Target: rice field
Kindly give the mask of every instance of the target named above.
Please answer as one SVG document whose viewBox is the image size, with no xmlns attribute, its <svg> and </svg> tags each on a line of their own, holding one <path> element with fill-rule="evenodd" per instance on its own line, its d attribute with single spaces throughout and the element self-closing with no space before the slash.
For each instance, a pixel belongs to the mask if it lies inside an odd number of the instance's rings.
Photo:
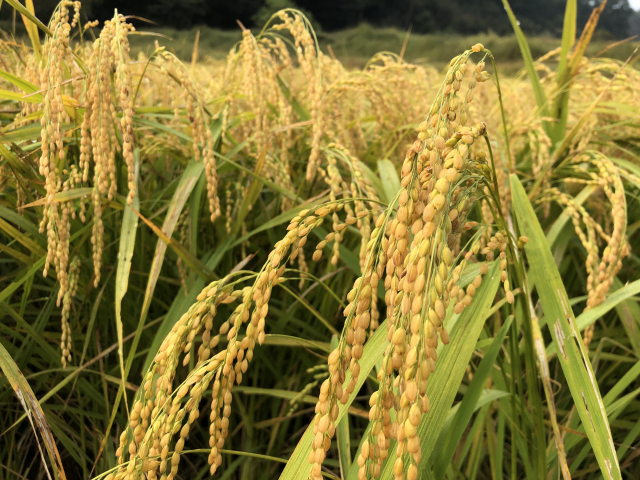
<svg viewBox="0 0 640 480">
<path fill-rule="evenodd" d="M 624 41 L 595 51 L 590 44 L 604 3 L 595 9 L 582 33 L 576 29 L 577 1 L 567 1 L 563 35 L 556 49 L 535 56 L 505 0 L 524 68 L 505 76 L 500 56 L 489 43 L 463 46 L 446 65 L 406 59 L 408 39 L 397 53 L 382 50 L 361 66 L 342 63 L 339 52 L 319 40 L 307 19 L 298 10 L 280 10 L 259 32 L 243 28 L 225 59 L 202 54 L 197 36 L 187 61 L 163 44 L 163 37 L 142 36 L 118 10 L 107 23 L 81 23 L 81 3 L 63 0 L 50 20 L 36 18 L 32 1 L 5 0 L 23 19 L 27 41 L 0 40 L 0 479 L 314 479 L 640 479 L 640 249 L 640 73 L 636 70 L 637 48 L 623 59 L 607 56 Z M 142 37 L 151 47 L 132 48 Z"/>
</svg>

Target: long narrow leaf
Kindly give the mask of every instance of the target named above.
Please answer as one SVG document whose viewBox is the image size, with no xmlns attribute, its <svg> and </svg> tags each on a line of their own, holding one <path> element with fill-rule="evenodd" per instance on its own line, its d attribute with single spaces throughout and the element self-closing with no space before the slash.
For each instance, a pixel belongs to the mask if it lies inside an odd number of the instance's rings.
<svg viewBox="0 0 640 480">
<path fill-rule="evenodd" d="M 614 308 L 620 303 L 637 295 L 640 294 L 640 279 L 633 282 L 622 287 L 607 297 L 605 301 L 597 306 L 583 313 L 577 317 L 576 322 L 578 328 L 581 332 L 585 328 L 593 323 L 609 311 Z"/>
<path fill-rule="evenodd" d="M 538 361 L 538 366 L 543 385 L 553 431 L 561 471 L 565 480 L 570 480 L 571 476 L 567 462 L 563 436 L 560 433 L 556 412 L 555 400 L 553 392 L 552 383 L 544 342 L 537 317 L 532 316 L 533 334 Z"/>
<path fill-rule="evenodd" d="M 30 386 L 9 354 L 0 342 L 0 368 L 8 380 L 26 413 L 37 438 L 37 433 L 39 432 L 43 440 L 56 479 L 65 480 L 66 476 L 58 450 L 55 443 L 53 435 L 42 410 Z M 52 479 L 43 453 L 39 441 L 38 445 L 47 476 Z"/>
<path fill-rule="evenodd" d="M 38 26 L 30 19 L 31 17 L 27 17 L 23 14 L 21 14 L 24 23 L 30 39 L 37 60 L 40 61 L 42 57 L 42 48 L 39 37 L 38 32 Z M 28 11 L 31 14 L 32 18 L 36 18 L 34 9 L 33 0 L 25 0 L 25 4 Z"/>
<path fill-rule="evenodd" d="M 138 216 L 135 214 L 134 209 L 139 209 L 139 201 L 138 190 L 136 187 L 136 192 L 131 206 L 125 204 L 121 231 L 116 278 L 115 295 L 115 311 L 116 327 L 118 343 L 118 355 L 119 359 L 122 383 L 122 388 L 124 388 L 125 378 L 123 340 L 123 329 L 121 313 L 122 300 L 128 288 L 129 276 L 136 237 L 138 222 Z M 140 161 L 138 148 L 134 149 L 135 169 L 135 183 L 137 183 Z"/>
<path fill-rule="evenodd" d="M 502 0 L 503 5 L 507 13 L 508 17 L 517 39 L 518 43 L 533 90 L 537 105 L 543 117 L 548 116 L 546 95 L 543 88 L 534 64 L 532 55 L 526 38 L 510 6 L 508 0 Z M 551 128 L 548 122 L 543 122 L 545 130 L 549 134 Z"/>
<path fill-rule="evenodd" d="M 552 143 L 555 144 L 565 137 L 569 107 L 569 100 L 571 84 L 593 35 L 599 18 L 607 2 L 603 2 L 594 9 L 582 33 L 574 51 L 570 58 L 566 56 L 575 36 L 577 8 L 576 0 L 568 0 L 566 9 L 560 62 L 558 68 L 558 79 L 557 86 L 558 92 L 550 115 L 556 122 L 553 126 L 551 137 Z"/>
<path fill-rule="evenodd" d="M 595 377 L 583 345 L 566 292 L 545 237 L 524 189 L 516 176 L 512 175 L 510 179 L 516 218 L 520 232 L 531 240 L 525 246 L 525 251 L 530 263 L 530 267 L 551 334 L 560 351 L 558 358 L 569 387 L 573 400 L 605 479 L 618 480 L 622 478 L 605 409 Z"/>
<path fill-rule="evenodd" d="M 629 299 L 621 302 L 616 305 L 616 311 L 626 332 L 632 347 L 637 357 L 640 358 L 640 306 L 636 300 Z M 622 283 L 616 276 L 612 289 L 616 291 L 622 288 Z"/>
<path fill-rule="evenodd" d="M 183 173 L 179 184 L 171 201 L 170 207 L 165 217 L 162 229 L 162 233 L 168 238 L 171 238 L 179 217 L 186 202 L 201 175 L 204 171 L 204 163 L 192 161 L 188 166 Z M 141 319 L 145 318 L 147 314 L 164 259 L 167 247 L 167 243 L 159 238 L 156 247 L 150 272 L 142 308 Z"/>
<path fill-rule="evenodd" d="M 400 181 L 394 165 L 390 160 L 378 160 L 378 167 L 380 178 L 387 203 L 393 200 L 400 189 Z"/>
<path fill-rule="evenodd" d="M 514 317 L 510 316 L 500 329 L 479 365 L 479 366 L 452 421 L 451 427 L 442 447 L 442 451 L 435 460 L 434 465 L 434 475 L 435 479 L 439 480 L 443 478 L 447 467 L 454 455 L 455 449 L 467 426 L 475 409 L 475 407 L 483 391 L 483 387 L 490 375 L 499 352 L 500 352 L 505 337 Z"/>
<path fill-rule="evenodd" d="M 561 46 L 560 57 L 557 71 L 559 76 L 562 74 L 567 65 L 567 61 L 569 52 L 575 41 L 577 14 L 577 0 L 568 0 L 565 9 L 565 13 L 563 27 L 563 32 Z"/>
</svg>

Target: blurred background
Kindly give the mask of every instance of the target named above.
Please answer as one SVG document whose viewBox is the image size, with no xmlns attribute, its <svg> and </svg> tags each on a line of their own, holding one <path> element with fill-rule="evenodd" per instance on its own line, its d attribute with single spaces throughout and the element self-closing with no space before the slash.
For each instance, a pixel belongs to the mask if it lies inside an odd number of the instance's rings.
<svg viewBox="0 0 640 480">
<path fill-rule="evenodd" d="M 335 54 L 343 63 L 361 68 L 372 54 L 382 50 L 400 52 L 409 29 L 411 34 L 405 50 L 405 58 L 417 63 L 423 61 L 437 64 L 447 62 L 454 53 L 478 41 L 487 44 L 507 68 L 518 69 L 520 54 L 501 0 L 139 0 L 82 0 L 83 21 L 111 19 L 115 8 L 122 14 L 140 17 L 132 21 L 139 31 L 154 33 L 131 38 L 134 49 L 153 49 L 156 42 L 171 49 L 181 58 L 189 60 L 192 54 L 195 37 L 199 35 L 199 58 L 223 58 L 240 36 L 239 23 L 258 32 L 273 13 L 283 8 L 296 8 L 304 12 L 313 24 L 323 51 Z M 566 0 L 511 0 L 510 4 L 528 37 L 534 57 L 542 55 L 559 45 Z M 609 0 L 598 24 L 598 29 L 588 54 L 594 55 L 612 43 L 640 34 L 640 0 Z M 22 21 L 7 4 L 0 7 L 0 28 L 17 37 L 21 37 Z M 59 0 L 34 0 L 36 15 L 46 23 Z M 583 26 L 593 8 L 600 4 L 602 0 L 578 0 L 578 28 Z M 636 46 L 633 39 L 609 51 L 607 55 L 625 60 Z"/>
<path fill-rule="evenodd" d="M 363 23 L 378 27 L 393 27 L 404 30 L 411 26 L 414 33 L 428 33 L 443 32 L 467 35 L 492 31 L 500 35 L 512 33 L 501 0 L 152 0 L 142 1 L 120 0 L 82 0 L 82 7 L 89 19 L 105 20 L 112 17 L 114 7 L 126 15 L 136 15 L 149 19 L 159 25 L 185 29 L 203 25 L 224 29 L 238 29 L 237 19 L 247 27 L 262 27 L 272 13 L 283 8 L 297 8 L 304 11 L 314 22 L 314 27 L 330 32 L 355 27 Z M 512 0 L 510 4 L 516 15 L 520 17 L 523 30 L 528 34 L 557 36 L 561 34 L 565 0 Z M 618 39 L 638 33 L 637 18 L 632 6 L 640 6 L 640 0 L 609 0 L 607 8 L 599 23 L 599 29 Z M 36 11 L 44 18 L 48 18 L 57 4 L 58 0 L 34 0 Z M 590 12 L 601 1 L 587 0 L 578 0 L 579 19 L 584 25 Z M 3 10 L 3 21 L 9 15 L 11 9 L 6 6 Z"/>
</svg>

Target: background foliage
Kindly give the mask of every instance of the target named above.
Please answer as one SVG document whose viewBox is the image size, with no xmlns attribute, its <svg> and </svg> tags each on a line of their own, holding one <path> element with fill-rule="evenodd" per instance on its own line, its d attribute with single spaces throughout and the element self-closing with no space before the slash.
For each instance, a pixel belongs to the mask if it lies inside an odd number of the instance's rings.
<svg viewBox="0 0 640 480">
<path fill-rule="evenodd" d="M 465 35 L 492 32 L 503 35 L 512 33 L 507 15 L 500 0 L 366 0 L 346 1 L 328 0 L 321 2 L 313 0 L 239 0 L 232 2 L 221 0 L 159 0 L 136 3 L 135 12 L 129 12 L 130 3 L 122 0 L 91 0 L 83 2 L 84 18 L 105 20 L 112 17 L 113 9 L 147 18 L 162 26 L 180 29 L 203 26 L 234 30 L 237 26 L 236 20 L 240 20 L 245 26 L 260 28 L 271 14 L 283 8 L 301 8 L 303 12 L 311 14 L 316 29 L 331 31 L 355 27 L 364 22 L 377 27 L 395 27 L 405 31 L 410 25 L 415 33 L 456 33 Z M 525 33 L 533 35 L 546 35 L 561 37 L 565 5 L 564 0 L 514 0 L 511 5 Z M 609 1 L 609 6 L 599 21 L 599 31 L 611 37 L 621 39 L 638 32 L 629 33 L 630 19 L 637 14 L 629 7 L 628 0 Z M 579 0 L 577 4 L 578 28 L 583 28 L 591 11 L 601 1 Z M 49 18 L 58 2 L 54 0 L 38 0 L 35 5 L 40 18 Z M 0 17 L 6 20 L 11 18 L 11 9 L 3 8 L 0 12 Z"/>
</svg>

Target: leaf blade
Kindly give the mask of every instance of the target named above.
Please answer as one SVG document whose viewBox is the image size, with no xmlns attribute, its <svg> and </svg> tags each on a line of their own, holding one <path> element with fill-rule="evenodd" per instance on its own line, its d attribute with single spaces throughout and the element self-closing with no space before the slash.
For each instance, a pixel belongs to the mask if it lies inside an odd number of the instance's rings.
<svg viewBox="0 0 640 480">
<path fill-rule="evenodd" d="M 115 297 L 115 314 L 118 348 L 118 354 L 120 366 L 121 378 L 121 387 L 124 391 L 126 381 L 125 376 L 123 338 L 123 326 L 121 313 L 122 301 L 128 289 L 128 282 L 135 242 L 138 224 L 138 217 L 135 213 L 135 209 L 139 209 L 139 203 L 140 205 L 137 185 L 135 191 L 136 192 L 131 205 L 125 205 L 121 230 L 116 274 Z M 139 172 L 140 160 L 140 156 L 139 148 L 134 149 L 134 162 L 135 182 L 136 186 Z"/>
<path fill-rule="evenodd" d="M 510 6 L 508 0 L 502 0 L 503 5 L 507 13 L 510 22 L 515 34 L 525 65 L 526 70 L 530 80 L 538 108 L 543 117 L 548 116 L 547 107 L 547 99 L 539 77 L 537 73 L 529 46 L 525 36 Z M 549 122 L 543 121 L 544 130 L 549 134 L 551 129 Z"/>
<path fill-rule="evenodd" d="M 522 185 L 514 174 L 510 178 L 515 215 L 521 233 L 529 238 L 529 242 L 525 245 L 525 252 L 530 262 L 530 268 L 551 333 L 560 350 L 559 360 L 578 412 L 583 424 L 603 475 L 609 479 L 621 480 L 621 474 L 603 401 L 586 353 L 583 348 L 582 340 L 576 326 L 574 314 L 570 306 L 565 289 L 542 230 Z"/>
<path fill-rule="evenodd" d="M 514 317 L 510 316 L 496 335 L 491 345 L 487 351 L 478 368 L 452 421 L 448 436 L 444 440 L 444 444 L 442 452 L 435 461 L 434 470 L 434 476 L 436 480 L 443 479 L 447 465 L 451 462 L 457 445 L 465 430 L 471 418 L 481 394 L 483 393 L 483 387 L 490 375 L 494 364 Z"/>
</svg>

